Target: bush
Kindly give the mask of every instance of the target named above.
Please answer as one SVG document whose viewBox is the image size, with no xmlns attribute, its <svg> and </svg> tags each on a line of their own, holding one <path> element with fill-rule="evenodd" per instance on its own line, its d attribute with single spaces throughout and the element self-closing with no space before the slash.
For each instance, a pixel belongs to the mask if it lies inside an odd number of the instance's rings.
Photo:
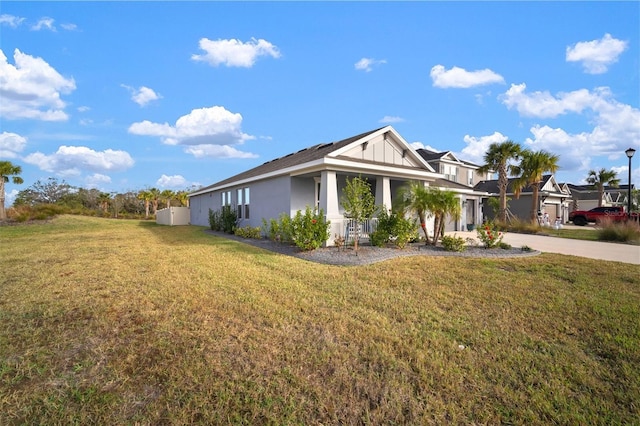
<svg viewBox="0 0 640 426">
<path fill-rule="evenodd" d="M 418 232 L 416 224 L 414 220 L 404 218 L 403 216 L 395 213 L 390 214 L 383 207 L 378 216 L 378 223 L 375 231 L 370 236 L 372 245 L 380 247 L 386 243 L 392 241 L 398 248 L 403 248 L 411 241 L 418 239 Z"/>
<path fill-rule="evenodd" d="M 220 231 L 232 234 L 235 230 L 237 222 L 237 214 L 235 209 L 230 206 L 223 206 L 221 210 L 215 211 L 209 208 L 209 223 L 212 230 L 216 231 Z"/>
<path fill-rule="evenodd" d="M 235 229 L 234 234 L 237 236 L 244 238 L 257 239 L 261 239 L 262 236 L 260 227 L 254 227 L 246 226 L 244 227 L 239 227 Z"/>
<path fill-rule="evenodd" d="M 262 231 L 267 235 L 270 240 L 281 242 L 291 242 L 303 250 L 311 250 L 319 248 L 326 242 L 330 235 L 329 230 L 330 222 L 326 221 L 323 211 L 316 212 L 307 206 L 304 213 L 300 210 L 296 212 L 294 218 L 289 217 L 285 212 L 279 216 L 279 220 L 270 219 L 268 223 L 265 219 L 262 219 Z"/>
<path fill-rule="evenodd" d="M 441 240 L 443 248 L 447 251 L 462 252 L 466 250 L 466 244 L 465 246 L 466 240 L 461 237 L 444 235 Z"/>
<path fill-rule="evenodd" d="M 8 209 L 7 213 L 7 217 L 18 222 L 25 222 L 31 220 L 47 220 L 59 215 L 69 213 L 69 209 L 61 205 L 45 203 L 41 203 L 33 206 L 25 205 L 21 205 Z"/>
<path fill-rule="evenodd" d="M 597 239 L 601 241 L 629 242 L 640 241 L 640 224 L 634 221 L 614 222 L 608 219 L 604 219 L 598 224 L 597 235 Z"/>
<path fill-rule="evenodd" d="M 498 247 L 502 242 L 503 237 L 503 233 L 499 231 L 499 227 L 495 223 L 490 221 L 487 221 L 477 229 L 478 238 L 486 249 Z"/>
</svg>

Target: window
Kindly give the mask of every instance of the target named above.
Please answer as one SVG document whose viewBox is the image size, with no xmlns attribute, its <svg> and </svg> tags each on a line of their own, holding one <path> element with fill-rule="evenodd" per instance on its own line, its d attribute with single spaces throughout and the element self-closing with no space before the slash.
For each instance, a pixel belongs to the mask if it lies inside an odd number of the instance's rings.
<svg viewBox="0 0 640 426">
<path fill-rule="evenodd" d="M 250 188 L 246 187 L 248 188 L 244 188 L 244 215 L 245 219 L 249 219 L 250 217 L 250 206 L 249 208 L 250 202 Z"/>
<path fill-rule="evenodd" d="M 237 217 L 238 219 L 242 219 L 243 215 L 242 216 L 243 208 L 242 202 L 243 196 L 243 190 L 241 189 L 237 189 Z"/>
<path fill-rule="evenodd" d="M 445 177 L 445 179 L 455 182 L 457 182 L 457 168 L 458 167 L 449 165 L 443 164 L 441 166 L 441 172 Z"/>
<path fill-rule="evenodd" d="M 231 205 L 231 191 L 221 192 L 221 206 L 223 207 Z"/>
<path fill-rule="evenodd" d="M 315 207 L 316 211 L 319 211 L 320 205 L 321 184 L 321 179 L 316 177 L 314 178 L 315 186 Z"/>
<path fill-rule="evenodd" d="M 474 171 L 472 170 L 468 170 L 468 185 L 473 186 L 474 182 Z"/>
</svg>

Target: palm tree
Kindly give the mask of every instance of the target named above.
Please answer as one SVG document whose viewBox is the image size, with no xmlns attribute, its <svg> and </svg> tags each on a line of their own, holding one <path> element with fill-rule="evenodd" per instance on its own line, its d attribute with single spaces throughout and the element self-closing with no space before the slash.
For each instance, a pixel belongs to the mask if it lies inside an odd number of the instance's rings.
<svg viewBox="0 0 640 426">
<path fill-rule="evenodd" d="M 506 222 L 507 199 L 508 175 L 508 161 L 514 159 L 518 159 L 522 150 L 520 145 L 510 140 L 500 143 L 492 143 L 483 158 L 485 163 L 478 170 L 479 173 L 498 172 L 499 206 L 498 217 L 501 222 Z"/>
<path fill-rule="evenodd" d="M 166 208 L 172 207 L 171 206 L 171 202 L 175 196 L 175 192 L 171 190 L 167 189 L 166 189 L 161 192 L 160 197 L 166 204 Z"/>
<path fill-rule="evenodd" d="M 153 208 L 153 214 L 155 215 L 158 209 L 158 205 L 161 194 L 160 190 L 156 188 L 152 188 L 147 191 L 150 193 L 151 201 Z"/>
<path fill-rule="evenodd" d="M 532 204 L 531 217 L 532 223 L 536 221 L 539 204 L 538 196 L 539 194 L 539 186 L 543 179 L 543 175 L 548 172 L 555 173 L 559 168 L 558 163 L 560 157 L 542 150 L 538 151 L 525 150 L 521 152 L 521 159 L 519 164 L 512 167 L 511 171 L 513 176 L 518 176 L 514 181 L 514 191 L 517 199 L 519 197 L 522 189 L 530 185 L 533 191 L 532 198 Z"/>
<path fill-rule="evenodd" d="M 604 195 L 604 188 L 607 184 L 613 187 L 618 187 L 620 182 L 615 171 L 602 168 L 598 171 L 592 170 L 589 171 L 587 179 L 587 183 L 598 190 L 599 196 L 598 203 L 598 207 L 602 206 Z"/>
<path fill-rule="evenodd" d="M 420 222 L 420 226 L 424 233 L 426 244 L 429 244 L 428 232 L 426 226 L 426 220 L 428 216 L 431 216 L 430 207 L 432 205 L 431 194 L 428 188 L 421 182 L 413 181 L 399 190 L 399 196 L 395 199 L 397 200 L 393 210 L 398 210 L 401 214 L 414 213 L 418 216 Z"/>
<path fill-rule="evenodd" d="M 111 195 L 108 193 L 101 192 L 97 197 L 97 201 L 99 205 L 102 209 L 104 213 L 107 213 L 108 209 L 109 203 L 111 200 Z"/>
<path fill-rule="evenodd" d="M 24 182 L 22 178 L 18 176 L 22 171 L 20 166 L 13 165 L 10 161 L 0 161 L 0 220 L 6 219 L 5 202 L 5 183 L 7 183 L 11 180 L 15 184 L 21 184 Z"/>
<path fill-rule="evenodd" d="M 142 190 L 138 193 L 137 198 L 144 201 L 145 213 L 145 219 L 148 219 L 150 214 L 149 212 L 150 208 L 150 204 L 153 199 L 153 194 L 148 190 Z"/>
<path fill-rule="evenodd" d="M 175 194 L 175 198 L 179 201 L 181 206 L 188 207 L 189 207 L 189 192 L 184 190 L 183 191 L 179 191 Z"/>
<path fill-rule="evenodd" d="M 454 220 L 459 220 L 461 215 L 461 204 L 455 193 L 453 191 L 445 190 L 441 190 L 437 188 L 430 189 L 431 194 L 429 210 L 434 214 L 434 236 L 432 241 L 432 245 L 436 245 L 440 237 L 443 233 L 447 216 L 449 216 Z"/>
</svg>

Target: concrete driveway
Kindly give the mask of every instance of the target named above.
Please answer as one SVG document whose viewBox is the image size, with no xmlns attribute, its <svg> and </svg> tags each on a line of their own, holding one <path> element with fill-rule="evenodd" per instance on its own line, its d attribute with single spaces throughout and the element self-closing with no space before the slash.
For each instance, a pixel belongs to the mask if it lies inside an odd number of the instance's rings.
<svg viewBox="0 0 640 426">
<path fill-rule="evenodd" d="M 549 253 L 555 253 L 597 259 L 640 265 L 640 246 L 616 243 L 590 241 L 578 240 L 548 236 L 512 233 L 509 232 L 504 235 L 503 241 L 515 247 L 527 246 L 538 251 Z M 448 235 L 456 235 L 463 238 L 473 238 L 477 240 L 477 235 L 476 231 L 466 232 L 458 232 L 447 232 Z"/>
</svg>

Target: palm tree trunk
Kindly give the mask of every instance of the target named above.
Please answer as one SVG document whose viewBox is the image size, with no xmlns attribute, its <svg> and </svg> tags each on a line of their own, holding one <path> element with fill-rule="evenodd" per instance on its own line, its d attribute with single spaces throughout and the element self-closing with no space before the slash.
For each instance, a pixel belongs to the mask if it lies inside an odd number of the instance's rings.
<svg viewBox="0 0 640 426">
<path fill-rule="evenodd" d="M 537 213 L 540 207 L 539 198 L 538 200 L 539 191 L 538 189 L 539 183 L 535 183 L 533 184 L 532 185 L 533 189 L 532 200 L 532 204 L 531 219 L 532 223 L 537 223 Z"/>
</svg>

